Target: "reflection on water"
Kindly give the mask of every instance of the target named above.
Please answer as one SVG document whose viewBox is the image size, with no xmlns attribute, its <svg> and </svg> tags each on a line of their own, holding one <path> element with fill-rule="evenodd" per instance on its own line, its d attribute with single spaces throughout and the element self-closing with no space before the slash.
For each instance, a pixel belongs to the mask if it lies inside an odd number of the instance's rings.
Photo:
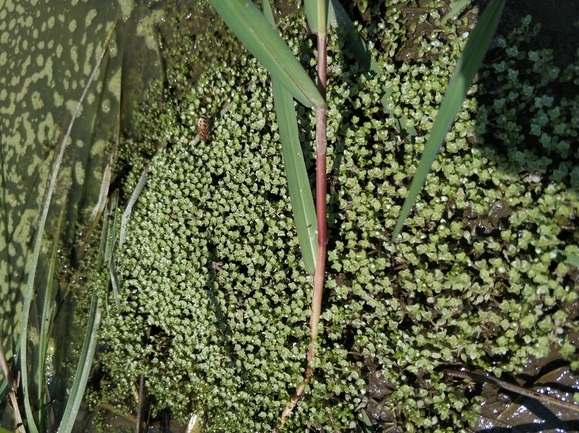
<svg viewBox="0 0 579 433">
<path fill-rule="evenodd" d="M 133 10 L 133 1 L 101 2 L 97 0 L 64 2 L 57 0 L 23 2 L 7 0 L 0 0 L 0 306 L 0 339 L 9 358 L 14 355 L 20 332 L 23 298 L 37 224 L 55 154 L 73 118 L 75 108 L 103 49 L 107 33 L 116 22 L 115 35 L 92 84 L 89 88 L 79 114 L 73 126 L 48 217 L 35 285 L 35 300 L 32 305 L 28 350 L 33 353 L 38 344 L 38 332 L 47 275 L 46 263 L 52 242 L 60 242 L 60 261 L 64 267 L 74 263 L 71 252 L 98 199 L 104 169 L 108 161 L 108 154 L 118 140 L 121 121 L 127 121 L 134 96 L 141 93 L 148 81 L 159 76 L 160 63 L 154 41 L 154 23 L 161 11 L 152 12 L 145 6 Z M 57 312 L 62 311 L 54 326 L 51 356 L 70 340 L 73 301 L 65 293 L 62 282 L 51 281 L 61 292 L 56 294 Z M 65 213 L 61 231 L 58 223 L 61 210 Z M 141 68 L 144 61 L 149 67 Z"/>
</svg>

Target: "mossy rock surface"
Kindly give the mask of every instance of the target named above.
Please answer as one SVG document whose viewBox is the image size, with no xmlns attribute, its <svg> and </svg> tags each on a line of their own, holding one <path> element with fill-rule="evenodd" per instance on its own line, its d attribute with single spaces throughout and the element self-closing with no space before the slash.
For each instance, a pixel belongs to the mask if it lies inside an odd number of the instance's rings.
<svg viewBox="0 0 579 433">
<path fill-rule="evenodd" d="M 287 423 L 287 431 L 357 431 L 364 410 L 378 432 L 397 426 L 408 431 L 460 431 L 474 418 L 477 399 L 466 393 L 466 386 L 441 373 L 445 365 L 519 375 L 530 357 L 541 358 L 554 349 L 576 365 L 574 334 L 577 330 L 577 271 L 558 250 L 578 255 L 576 219 L 579 181 L 576 148 L 559 144 L 577 140 L 579 62 L 560 72 L 551 69 L 548 52 L 532 53 L 525 48 L 533 33 L 527 25 L 494 49 L 500 61 L 485 67 L 462 109 L 400 239 L 392 242 L 390 237 L 414 171 L 465 36 L 460 22 L 418 39 L 419 50 L 429 50 L 428 61 L 399 62 L 391 55 L 406 44 L 406 30 L 394 30 L 405 14 L 393 6 L 362 32 L 381 71 L 364 72 L 342 50 L 341 36 L 331 33 L 328 94 L 328 209 L 329 235 L 327 277 L 315 370 L 305 394 Z M 249 55 L 242 54 L 203 74 L 192 90 L 148 113 L 155 130 L 142 129 L 146 148 L 166 144 L 151 161 L 147 184 L 129 221 L 127 242 L 119 250 L 121 310 L 107 315 L 104 336 L 110 350 L 102 357 L 116 385 L 107 396 L 130 407 L 131 386 L 142 372 L 159 410 L 167 406 L 184 424 L 193 412 L 204 416 L 205 431 L 228 432 L 270 431 L 303 374 L 309 337 L 308 323 L 312 281 L 303 268 L 285 178 L 269 80 L 266 71 Z M 304 22 L 295 19 L 281 23 L 283 33 L 305 66 L 315 64 Z M 313 113 L 298 106 L 306 160 L 313 165 Z M 211 116 L 211 140 L 191 145 L 198 117 L 205 112 Z M 569 97 L 559 97 L 555 89 L 561 83 L 570 87 Z M 438 18 L 435 8 L 424 19 L 434 23 Z M 551 120 L 536 129 L 544 114 Z M 217 114 L 225 104 L 231 104 L 223 115 Z"/>
</svg>

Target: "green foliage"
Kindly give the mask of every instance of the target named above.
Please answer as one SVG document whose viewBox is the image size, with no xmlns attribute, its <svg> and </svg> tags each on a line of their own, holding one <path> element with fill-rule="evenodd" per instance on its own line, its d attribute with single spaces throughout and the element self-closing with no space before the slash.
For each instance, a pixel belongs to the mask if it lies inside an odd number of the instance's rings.
<svg viewBox="0 0 579 433">
<path fill-rule="evenodd" d="M 266 68 L 279 83 L 295 98 L 305 105 L 319 107 L 323 107 L 325 103 L 315 84 L 307 75 L 300 64 L 296 60 L 281 37 L 277 33 L 274 26 L 269 23 L 252 1 L 248 0 L 233 0 L 226 3 L 216 0 L 210 0 L 220 16 L 240 39 L 244 45 Z"/>
<path fill-rule="evenodd" d="M 493 38 L 506 0 L 492 0 L 479 18 L 454 68 L 453 74 L 449 83 L 420 161 L 413 178 L 408 195 L 403 207 L 393 235 L 393 239 L 399 234 L 420 190 L 423 186 L 429 171 L 440 148 L 461 106 L 464 102 L 467 92 L 480 66 Z"/>
<path fill-rule="evenodd" d="M 351 430 L 363 422 L 362 409 L 377 428 L 395 424 L 408 431 L 457 431 L 476 416 L 463 384 L 443 375 L 437 368 L 448 364 L 467 365 L 497 374 L 522 372 L 528 358 L 545 356 L 553 347 L 578 366 L 571 333 L 577 332 L 576 270 L 558 251 L 578 256 L 575 216 L 579 202 L 573 175 L 579 155 L 551 144 L 576 136 L 579 127 L 569 113 L 576 99 L 555 98 L 551 85 L 562 79 L 572 95 L 578 95 L 579 75 L 577 65 L 556 74 L 544 52 L 539 73 L 530 66 L 509 74 L 515 59 L 529 57 L 527 23 L 494 49 L 500 63 L 486 66 L 478 83 L 471 87 L 447 138 L 448 148 L 437 157 L 399 243 L 389 241 L 410 180 L 448 82 L 450 68 L 463 48 L 465 22 L 453 22 L 409 40 L 402 11 L 392 6 L 381 14 L 386 19 L 358 29 L 365 41 L 386 41 L 367 45 L 383 72 L 364 72 L 342 48 L 346 42 L 330 31 L 328 104 L 329 212 L 328 279 L 315 365 L 308 389 L 289 419 L 286 431 Z M 206 431 L 268 431 L 275 423 L 289 395 L 301 381 L 307 346 L 311 280 L 304 276 L 288 195 L 268 75 L 255 59 L 242 55 L 228 58 L 222 67 L 202 75 L 196 85 L 169 104 L 151 108 L 150 117 L 167 121 L 165 130 L 141 128 L 150 145 L 161 137 L 168 143 L 151 162 L 148 184 L 134 209 L 127 230 L 127 242 L 119 253 L 121 309 L 106 318 L 104 338 L 110 350 L 102 360 L 113 380 L 106 397 L 132 408 L 131 387 L 143 372 L 149 392 L 158 402 L 157 411 L 168 406 L 183 423 L 194 413 L 203 415 Z M 309 65 L 314 55 L 302 21 L 281 21 L 282 32 L 302 64 Z M 228 112 L 212 119 L 212 140 L 189 146 L 200 113 L 215 113 L 225 103 L 233 104 Z M 540 127 L 552 139 L 546 147 L 520 119 L 540 119 L 539 110 L 560 121 Z M 312 141 L 314 118 L 298 105 L 302 142 Z M 533 86 L 532 98 L 508 100 L 510 91 Z M 420 19 L 434 28 L 440 17 L 435 10 Z M 418 56 L 401 62 L 393 54 L 416 49 Z M 311 163 L 313 148 L 305 149 L 306 161 Z M 516 108 L 505 123 L 498 118 Z M 513 148 L 504 146 L 507 138 L 515 141 Z M 381 104 L 386 94 L 392 106 Z"/>
</svg>

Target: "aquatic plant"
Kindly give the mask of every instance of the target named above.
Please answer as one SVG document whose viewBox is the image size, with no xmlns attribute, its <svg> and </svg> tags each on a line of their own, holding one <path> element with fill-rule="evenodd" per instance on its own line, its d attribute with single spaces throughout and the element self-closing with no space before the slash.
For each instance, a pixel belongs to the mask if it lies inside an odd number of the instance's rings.
<svg viewBox="0 0 579 433">
<path fill-rule="evenodd" d="M 328 102 L 329 228 L 327 291 L 313 373 L 304 397 L 286 423 L 286 430 L 353 429 L 367 415 L 378 429 L 389 426 L 426 431 L 455 431 L 476 415 L 463 385 L 444 375 L 439 367 L 456 363 L 501 375 L 504 371 L 519 374 L 530 356 L 542 357 L 554 347 L 575 364 L 573 333 L 576 329 L 574 269 L 556 252 L 578 253 L 572 240 L 578 196 L 571 181 L 577 155 L 561 152 L 559 166 L 543 158 L 537 146 L 506 152 L 500 137 L 482 128 L 484 112 L 502 109 L 507 86 L 485 90 L 484 79 L 471 88 L 448 137 L 446 149 L 437 158 L 399 242 L 389 240 L 417 158 L 422 151 L 451 71 L 447 67 L 457 59 L 465 40 L 463 21 L 435 27 L 440 16 L 434 8 L 419 19 L 434 30 L 411 39 L 400 24 L 407 13 L 394 6 L 387 9 L 385 21 L 357 28 L 366 41 L 387 41 L 384 46 L 368 45 L 383 74 L 362 71 L 341 47 L 345 40 L 337 33 L 330 33 Z M 252 58 L 230 54 L 219 67 L 202 75 L 195 86 L 171 105 L 151 104 L 141 120 L 145 148 L 167 143 L 151 161 L 147 183 L 128 223 L 126 241 L 119 256 L 120 309 L 107 317 L 103 338 L 110 350 L 100 358 L 113 380 L 104 395 L 128 413 L 135 404 L 129 397 L 137 376 L 144 375 L 149 394 L 156 399 L 155 412 L 167 406 L 183 423 L 193 414 L 203 416 L 206 431 L 265 431 L 274 426 L 284 403 L 302 379 L 304 349 L 308 346 L 307 331 L 310 280 L 303 271 L 280 155 L 280 145 L 266 71 Z M 303 65 L 310 65 L 312 49 L 303 21 L 281 22 L 282 33 Z M 213 118 L 212 139 L 190 147 L 200 113 L 219 113 L 222 104 L 232 104 L 227 112 Z M 504 39 L 522 53 L 530 35 L 523 27 Z M 311 137 L 314 119 L 298 106 L 300 133 Z M 401 62 L 392 55 L 407 46 L 420 46 L 421 55 Z M 530 87 L 539 78 L 522 72 L 509 75 Z M 567 134 L 576 134 L 577 128 L 560 107 Z M 576 86 L 577 73 L 574 65 L 565 76 Z M 148 119 L 155 119 L 155 129 L 146 130 Z M 510 124 L 506 133 L 514 133 L 518 127 Z M 492 75 L 495 64 L 485 68 Z M 381 102 L 386 94 L 391 104 Z"/>
</svg>

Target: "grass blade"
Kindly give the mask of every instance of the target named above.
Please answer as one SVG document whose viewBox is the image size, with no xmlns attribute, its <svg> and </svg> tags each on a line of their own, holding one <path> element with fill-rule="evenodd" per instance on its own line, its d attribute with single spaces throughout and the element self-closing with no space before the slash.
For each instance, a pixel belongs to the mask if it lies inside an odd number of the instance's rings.
<svg viewBox="0 0 579 433">
<path fill-rule="evenodd" d="M 111 228 L 107 223 L 107 229 L 103 231 L 101 242 L 101 252 L 99 252 L 99 257 L 104 254 L 104 260 L 110 274 L 110 279 L 113 290 L 117 312 L 120 308 L 120 299 L 118 277 L 114 257 L 114 253 L 116 246 L 117 232 L 117 228 L 119 224 L 119 208 L 118 204 L 119 196 L 117 189 L 110 201 L 111 211 L 113 214 L 113 220 Z"/>
<path fill-rule="evenodd" d="M 78 261 L 82 260 L 85 246 L 90 239 L 92 231 L 97 225 L 107 202 L 108 193 L 111 180 L 112 172 L 113 158 L 112 155 L 104 171 L 101 183 L 101 187 L 98 200 L 90 216 L 84 232 L 76 249 L 76 255 Z"/>
<path fill-rule="evenodd" d="M 317 224 L 313 198 L 298 136 L 298 131 L 293 99 L 277 81 L 273 80 L 274 103 L 277 115 L 283 154 L 291 202 L 299 240 L 306 271 L 312 275 L 315 271 L 316 266 L 315 259 L 317 252 Z"/>
<path fill-rule="evenodd" d="M 305 9 L 307 21 L 311 31 L 315 34 L 320 34 L 325 35 L 327 28 L 327 22 L 329 7 L 329 0 L 305 0 Z"/>
<path fill-rule="evenodd" d="M 121 219 L 120 233 L 119 238 L 119 246 L 123 245 L 126 239 L 126 228 L 130 214 L 132 213 L 132 209 L 137 200 L 147 183 L 148 177 L 149 165 L 143 171 L 127 205 Z"/>
<path fill-rule="evenodd" d="M 346 45 L 356 60 L 362 67 L 365 71 L 369 71 L 371 67 L 371 56 L 369 52 L 366 48 L 353 23 L 341 4 L 338 0 L 331 0 L 329 13 L 330 19 L 330 24 L 343 30 L 346 37 Z"/>
<path fill-rule="evenodd" d="M 111 28 L 104 43 L 102 52 L 89 78 L 81 96 L 76 106 L 71 120 L 66 133 L 62 141 L 56 158 L 54 164 L 50 181 L 47 188 L 41 215 L 36 233 L 32 258 L 29 270 L 26 290 L 24 298 L 22 316 L 22 322 L 20 338 L 21 345 L 20 358 L 20 364 L 25 411 L 28 429 L 30 433 L 38 433 L 38 428 L 35 421 L 30 401 L 30 384 L 28 374 L 27 339 L 28 335 L 28 325 L 31 306 L 33 296 L 34 280 L 35 280 L 43 234 L 53 193 L 55 188 L 57 178 L 71 130 L 88 90 L 94 79 L 114 33 L 116 22 Z"/>
<path fill-rule="evenodd" d="M 480 66 L 492 39 L 503 9 L 506 0 L 492 0 L 481 16 L 467 42 L 463 52 L 457 63 L 429 137 L 415 175 L 413 179 L 393 234 L 393 239 L 400 234 L 405 221 L 425 181 L 431 166 L 457 113 L 465 98 L 468 88 Z"/>
<path fill-rule="evenodd" d="M 61 206 L 61 210 L 53 242 L 51 256 L 49 262 L 48 275 L 46 279 L 46 286 L 42 309 L 39 346 L 39 363 L 36 376 L 37 376 L 40 384 L 43 384 L 46 371 L 46 358 L 48 350 L 49 339 L 52 329 L 54 309 L 53 307 L 55 295 L 53 289 L 55 285 L 53 281 L 56 270 L 56 266 L 58 262 L 59 244 L 58 240 L 62 230 L 66 214 L 66 200 Z M 45 386 L 40 385 L 38 391 L 39 423 L 40 431 L 46 431 L 46 409 L 47 405 L 45 399 Z"/>
<path fill-rule="evenodd" d="M 289 48 L 270 23 L 250 0 L 232 0 L 228 1 L 216 0 L 210 0 L 213 6 L 221 17 L 251 53 L 256 57 L 275 79 L 279 81 L 292 96 L 306 106 L 324 106 L 325 103 L 316 86 L 309 77 L 301 65 L 294 56 Z"/>
<path fill-rule="evenodd" d="M 279 83 L 277 79 L 272 78 L 274 102 L 282 146 L 282 150 L 288 183 L 288 188 L 301 250 L 306 271 L 311 274 L 315 273 L 317 249 L 317 224 L 314 203 L 299 137 L 296 115 L 293 98 Z M 269 1 L 265 0 L 263 4 L 266 17 L 273 24 L 273 15 L 269 6 Z"/>
<path fill-rule="evenodd" d="M 450 19 L 457 15 L 471 0 L 460 0 L 454 4 L 450 12 L 444 16 L 441 22 L 443 25 Z"/>
<path fill-rule="evenodd" d="M 100 313 L 99 302 L 96 289 L 94 289 L 88 323 L 82 350 L 77 370 L 64 413 L 57 433 L 70 433 L 73 429 L 74 425 L 82 400 L 91 369 L 93 359 L 98 340 L 97 336 L 98 326 L 100 322 Z"/>
</svg>

